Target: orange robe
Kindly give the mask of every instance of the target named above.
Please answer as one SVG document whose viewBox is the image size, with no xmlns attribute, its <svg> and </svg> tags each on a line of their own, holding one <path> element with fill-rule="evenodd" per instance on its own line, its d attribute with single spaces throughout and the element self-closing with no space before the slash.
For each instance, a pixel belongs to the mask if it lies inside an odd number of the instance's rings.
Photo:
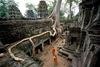
<svg viewBox="0 0 100 67">
<path fill-rule="evenodd" d="M 53 56 L 54 63 L 57 65 L 58 63 L 57 56 Z"/>
<path fill-rule="evenodd" d="M 54 57 L 55 55 L 55 48 L 52 48 L 52 53 Z"/>
</svg>

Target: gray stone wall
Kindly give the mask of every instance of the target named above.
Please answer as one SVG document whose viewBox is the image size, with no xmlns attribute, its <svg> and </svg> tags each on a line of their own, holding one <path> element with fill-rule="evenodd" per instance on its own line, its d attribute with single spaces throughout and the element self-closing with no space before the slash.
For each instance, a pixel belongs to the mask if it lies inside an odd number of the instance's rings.
<svg viewBox="0 0 100 67">
<path fill-rule="evenodd" d="M 81 67 L 100 67 L 100 57 L 99 59 L 100 53 L 99 55 L 100 49 L 100 44 L 99 46 L 100 42 L 100 32 L 99 34 L 100 30 L 100 1 L 98 0 L 82 0 L 82 3 L 80 3 L 81 17 L 82 19 L 79 21 L 82 22 L 81 30 L 83 31 L 87 34 L 83 34 L 83 32 L 82 33 L 81 44 L 79 45 L 83 46 L 79 49 L 82 49 L 81 56 L 81 64 L 82 62 Z"/>
<path fill-rule="evenodd" d="M 50 26 L 52 25 L 50 21 L 51 20 L 46 19 L 48 20 L 14 20 L 0 21 L 0 38 L 3 43 L 11 43 L 21 39 L 27 37 L 41 33 L 45 31 L 50 30 Z"/>
</svg>

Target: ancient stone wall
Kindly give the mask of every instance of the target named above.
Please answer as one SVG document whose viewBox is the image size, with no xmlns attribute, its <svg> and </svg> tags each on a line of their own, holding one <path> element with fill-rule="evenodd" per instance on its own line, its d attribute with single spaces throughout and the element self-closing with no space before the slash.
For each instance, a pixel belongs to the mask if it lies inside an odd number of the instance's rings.
<svg viewBox="0 0 100 67">
<path fill-rule="evenodd" d="M 14 20 L 0 21 L 0 40 L 4 43 L 11 43 L 21 39 L 27 37 L 41 33 L 45 31 L 50 30 L 50 26 L 52 25 L 50 21 L 51 20 L 46 19 L 48 20 Z"/>
<path fill-rule="evenodd" d="M 100 56 L 100 54 L 98 54 L 100 51 L 100 44 L 99 46 L 100 42 L 100 32 L 99 34 L 100 30 L 100 1 L 98 0 L 82 0 L 82 3 L 80 3 L 81 16 L 82 20 L 81 18 L 82 26 L 81 27 L 82 31 L 82 35 L 80 36 L 82 36 L 81 40 L 81 44 L 79 45 L 83 46 L 79 49 L 82 49 L 81 56 L 82 60 L 81 61 L 82 64 L 81 67 L 100 67 L 100 60 L 98 56 Z"/>
<path fill-rule="evenodd" d="M 66 43 L 63 48 L 63 50 L 62 48 L 59 52 L 68 56 L 65 57 L 73 59 L 72 60 L 72 67 L 100 67 L 100 0 L 82 0 L 82 1 L 79 6 L 80 10 L 80 14 L 79 23 L 81 24 L 80 29 L 79 36 L 80 36 L 78 40 L 75 40 L 75 38 L 68 37 L 75 31 L 72 31 L 71 33 L 70 29 L 67 29 L 66 34 L 67 32 L 66 37 Z M 76 45 L 72 43 L 75 42 L 76 44 Z M 73 23 L 72 26 L 74 26 Z M 75 27 L 74 29 L 76 30 Z M 75 33 L 74 34 L 76 37 Z M 78 32 L 77 30 L 76 32 Z"/>
</svg>

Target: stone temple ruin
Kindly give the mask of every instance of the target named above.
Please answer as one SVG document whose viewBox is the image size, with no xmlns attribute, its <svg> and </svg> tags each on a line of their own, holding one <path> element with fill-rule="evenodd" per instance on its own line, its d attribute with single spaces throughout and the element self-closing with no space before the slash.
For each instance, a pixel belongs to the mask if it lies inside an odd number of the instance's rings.
<svg viewBox="0 0 100 67">
<path fill-rule="evenodd" d="M 9 50 L 5 50 L 5 49 L 9 49 L 10 46 L 15 45 L 16 45 L 16 43 L 14 44 L 13 42 L 19 41 L 17 44 L 19 46 L 15 47 L 17 46 L 12 47 L 14 48 L 10 47 L 13 48 L 8 51 L 11 52 L 13 52 L 14 55 L 21 58 L 25 59 L 25 62 L 24 62 L 20 64 L 16 62 L 10 57 L 8 53 L 4 56 L 5 57 L 1 59 L 0 63 L 0 67 L 7 67 L 5 66 L 13 67 L 13 66 L 17 67 L 18 65 L 21 66 L 28 67 L 26 66 L 31 67 L 39 67 L 39 65 L 36 61 L 37 61 L 39 60 L 35 58 L 35 60 L 36 60 L 35 62 L 32 58 L 36 53 L 40 53 L 37 51 L 43 51 L 44 47 L 44 46 L 46 42 L 50 44 L 51 42 L 51 37 L 49 31 L 50 33 L 51 27 L 52 24 L 50 19 L 45 19 L 47 20 L 43 19 L 42 20 L 36 19 L 35 20 L 28 18 L 24 18 L 21 13 L 19 9 L 14 5 L 9 5 L 8 8 L 9 8 L 8 10 L 9 14 L 8 12 L 8 18 L 0 18 L 0 53 L 7 51 Z M 41 18 L 44 14 L 46 16 L 43 16 L 45 17 L 47 16 L 44 13 L 45 13 L 44 11 L 43 15 L 41 15 Z M 39 35 L 39 36 L 36 34 L 39 34 L 42 33 L 44 34 L 42 34 L 42 36 Z M 28 39 L 27 37 L 31 37 L 29 36 L 34 36 Z M 46 4 L 45 1 L 42 1 L 42 2 Z M 34 46 L 32 46 L 33 44 L 33 40 L 34 42 Z M 34 37 L 35 34 L 37 37 Z M 4 44 L 6 45 L 2 45 L 2 43 Z M 12 53 L 11 56 L 13 57 Z M 2 59 L 6 58 L 5 59 L 5 60 Z M 43 33 L 43 32 L 45 32 L 46 33 Z M 13 44 L 8 44 L 11 43 Z M 48 31 L 46 32 L 44 31 Z M 18 40 L 22 40 L 20 41 Z M 34 50 L 34 54 L 33 52 Z"/>
<path fill-rule="evenodd" d="M 43 50 L 47 41 L 50 45 L 52 41 L 52 38 L 56 38 L 51 36 L 50 37 L 51 26 L 52 24 L 50 19 L 42 20 L 41 21 L 37 19 L 35 20 L 27 18 L 24 18 L 21 14 L 18 8 L 14 5 L 10 5 L 9 8 L 9 18 L 5 19 L 6 18 L 0 18 L 0 53 L 4 52 L 9 51 L 10 55 L 7 52 L 5 56 L 1 59 L 0 64 L 1 62 L 0 67 L 7 67 L 5 66 L 12 67 L 40 67 L 41 61 L 39 62 L 35 62 L 39 60 L 37 59 L 32 59 L 35 54 L 43 51 Z M 79 5 L 80 12 L 80 16 L 79 21 L 74 23 L 69 23 L 68 25 L 64 25 L 66 26 L 65 31 L 66 35 L 64 36 L 65 40 L 65 44 L 62 46 L 58 46 L 59 50 L 58 56 L 59 55 L 65 58 L 66 58 L 72 62 L 72 67 L 100 67 L 100 45 L 99 47 L 100 41 L 100 1 L 98 0 L 82 0 L 82 1 Z M 42 9 L 39 9 L 39 14 L 41 18 L 46 18 L 47 16 L 47 12 L 43 12 L 43 11 L 47 10 L 47 6 L 44 1 L 40 1 L 39 7 L 46 8 L 42 11 Z M 24 62 L 20 62 L 18 59 L 23 60 L 23 59 L 25 60 Z M 40 4 L 41 4 L 46 5 L 46 6 L 40 6 Z M 36 37 L 32 35 L 36 35 L 38 37 Z M 15 59 L 16 57 L 18 58 L 16 59 Z M 16 60 L 18 61 L 16 62 L 15 60 Z M 10 43 L 12 44 L 7 44 Z M 53 30 L 52 32 L 54 32 Z M 48 32 L 45 32 L 46 31 Z M 43 34 L 40 34 L 41 33 Z M 40 35 L 37 35 L 38 34 Z M 17 41 L 19 42 L 16 42 Z M 4 44 L 6 45 L 3 45 Z"/>
<path fill-rule="evenodd" d="M 22 15 L 19 9 L 14 5 L 10 5 L 8 6 L 9 10 L 8 8 L 8 14 L 9 16 L 8 17 L 12 19 L 22 19 L 23 16 Z"/>
<path fill-rule="evenodd" d="M 46 2 L 41 0 L 38 6 L 38 14 L 40 15 L 37 15 L 41 18 L 46 18 L 48 15 L 47 5 Z"/>
<path fill-rule="evenodd" d="M 100 41 L 100 1 L 98 0 L 81 0 L 83 1 L 79 4 L 80 10 L 80 14 L 79 23 L 81 23 L 81 26 L 79 27 L 74 28 L 70 27 L 67 28 L 66 35 L 66 42 L 64 46 L 62 47 L 60 47 L 59 54 L 59 55 L 63 56 L 63 55 L 72 61 L 72 67 L 100 67 L 100 45 L 99 47 Z"/>
</svg>

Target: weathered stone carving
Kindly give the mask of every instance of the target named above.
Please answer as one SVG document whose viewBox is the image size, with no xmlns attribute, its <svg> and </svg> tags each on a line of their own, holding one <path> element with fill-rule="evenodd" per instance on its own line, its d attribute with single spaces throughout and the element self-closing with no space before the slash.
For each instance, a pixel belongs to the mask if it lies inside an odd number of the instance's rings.
<svg viewBox="0 0 100 67">
<path fill-rule="evenodd" d="M 41 0 L 38 6 L 38 13 L 40 18 L 46 18 L 48 15 L 47 5 L 46 2 Z"/>
</svg>

